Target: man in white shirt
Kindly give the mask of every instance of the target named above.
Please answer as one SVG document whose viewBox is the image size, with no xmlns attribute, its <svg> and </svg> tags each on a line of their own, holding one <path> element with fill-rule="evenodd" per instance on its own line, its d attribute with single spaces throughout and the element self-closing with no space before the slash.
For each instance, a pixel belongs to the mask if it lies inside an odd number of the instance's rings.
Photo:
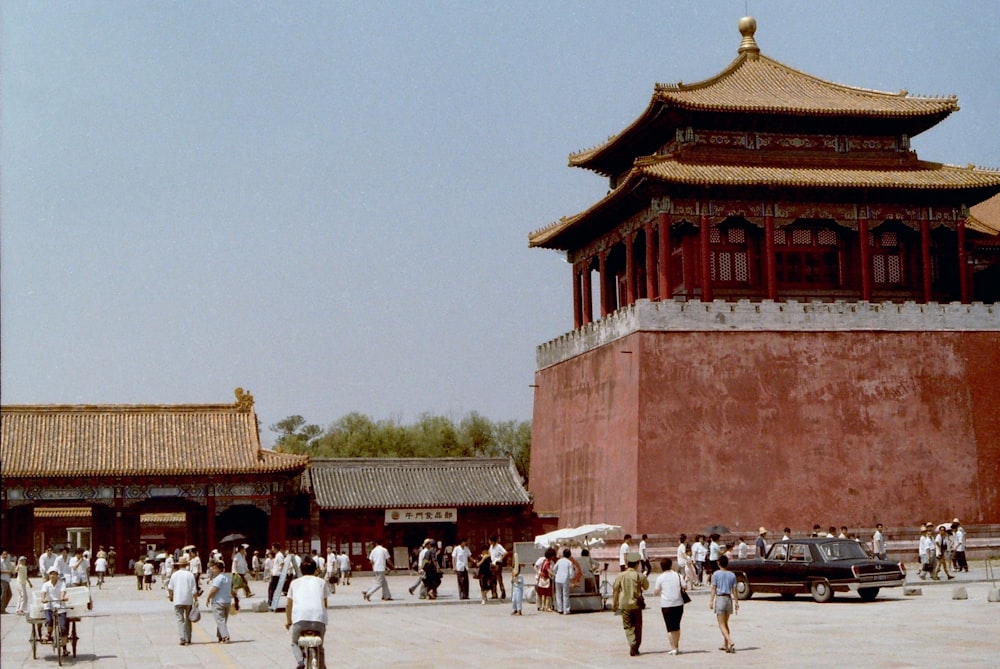
<svg viewBox="0 0 1000 669">
<path fill-rule="evenodd" d="M 316 576 L 317 564 L 312 560 L 306 557 L 299 566 L 302 575 L 290 584 L 287 594 L 286 617 L 285 629 L 291 629 L 291 641 L 297 669 L 304 669 L 305 658 L 297 643 L 302 632 L 308 630 L 317 632 L 321 638 L 325 637 L 325 632 L 328 620 L 327 611 L 327 599 L 331 594 L 328 584 L 325 580 Z M 324 649 L 321 645 L 318 650 L 319 666 L 325 667 Z"/>
<path fill-rule="evenodd" d="M 921 562 L 921 569 L 918 575 L 922 580 L 932 573 L 934 566 L 936 544 L 930 536 L 930 530 L 926 525 L 922 529 L 918 547 L 919 554 L 919 558 Z"/>
<path fill-rule="evenodd" d="M 167 587 L 169 600 L 173 602 L 181 646 L 189 645 L 191 641 L 192 624 L 190 618 L 190 613 L 195 603 L 197 584 L 194 576 L 188 569 L 191 560 L 186 556 L 182 556 L 178 561 Z"/>
<path fill-rule="evenodd" d="M 619 561 L 620 571 L 624 572 L 627 568 L 627 562 L 626 557 L 631 550 L 630 541 L 632 537 L 631 534 L 625 534 L 622 545 L 620 546 L 619 555 Z"/>
<path fill-rule="evenodd" d="M 873 535 L 872 546 L 872 551 L 876 557 L 882 560 L 886 560 L 886 547 L 883 532 L 883 525 L 879 522 Z"/>
<path fill-rule="evenodd" d="M 270 582 L 268 588 L 268 600 L 269 605 L 273 603 L 275 590 L 277 589 L 281 574 L 284 567 L 285 557 L 284 553 L 281 551 L 279 542 L 272 543 L 272 553 L 270 573 Z"/>
<path fill-rule="evenodd" d="M 381 599 L 384 601 L 391 601 L 392 599 L 386 577 L 387 570 L 392 569 L 393 565 L 388 551 L 377 539 L 375 546 L 369 554 L 368 558 L 372 565 L 375 579 L 375 584 L 368 590 L 362 593 L 365 600 L 370 601 L 370 596 L 381 589 Z"/>
<path fill-rule="evenodd" d="M 570 549 L 564 548 L 562 552 L 562 556 L 556 563 L 554 570 L 555 577 L 554 580 L 555 606 L 556 612 L 565 615 L 570 615 L 570 583 L 572 579 L 576 574 L 577 570 L 570 557 L 571 553 Z"/>
<path fill-rule="evenodd" d="M 58 570 L 62 581 L 67 584 L 71 584 L 72 580 L 72 570 L 70 566 L 69 548 L 65 546 L 61 550 L 60 555 L 56 557 L 55 566 Z"/>
<path fill-rule="evenodd" d="M 490 537 L 489 553 L 491 564 L 491 571 L 493 575 L 494 590 L 492 594 L 495 600 L 496 596 L 495 586 L 499 586 L 501 600 L 506 600 L 506 593 L 502 571 L 503 563 L 507 554 L 506 549 L 498 542 L 498 536 L 495 535 Z"/>
<path fill-rule="evenodd" d="M 647 534 L 643 534 L 639 543 L 639 551 L 641 559 L 640 562 L 641 570 L 643 574 L 648 576 L 651 571 L 651 562 L 650 562 L 647 550 Z"/>
<path fill-rule="evenodd" d="M 202 564 L 197 550 L 193 549 L 192 548 L 189 559 L 189 566 L 190 572 L 194 577 L 197 588 L 197 595 L 201 596 L 200 577 L 202 570 Z"/>
<path fill-rule="evenodd" d="M 75 586 L 84 585 L 88 584 L 89 561 L 85 558 L 83 548 L 77 548 L 74 555 L 69 561 L 70 577 L 68 583 Z"/>
<path fill-rule="evenodd" d="M 471 552 L 467 545 L 467 539 L 462 538 L 459 543 L 452 551 L 452 562 L 456 575 L 459 593 L 459 599 L 469 599 L 469 579 L 468 564 L 471 556 Z"/>
<path fill-rule="evenodd" d="M 339 563 L 337 554 L 333 546 L 329 546 L 326 558 L 325 567 L 325 577 L 327 582 L 331 584 L 331 593 L 335 593 L 335 587 L 333 587 L 339 580 Z"/>
<path fill-rule="evenodd" d="M 232 572 L 240 577 L 242 584 L 240 587 L 233 587 L 233 596 L 238 611 L 238 601 L 237 591 L 242 589 L 246 597 L 252 597 L 254 596 L 249 587 L 249 571 L 246 553 L 246 546 L 245 544 L 238 547 L 233 556 L 232 565 Z"/>
<path fill-rule="evenodd" d="M 53 551 L 53 547 L 51 545 L 46 547 L 46 551 L 39 557 L 38 564 L 39 573 L 42 578 L 47 578 L 49 569 L 56 566 L 56 561 L 58 557 Z"/>
<path fill-rule="evenodd" d="M 68 623 L 66 609 L 59 609 L 59 604 L 67 599 L 65 590 L 66 584 L 60 580 L 60 573 L 55 567 L 51 567 L 47 574 L 48 580 L 42 584 L 40 600 L 44 607 L 46 623 L 46 640 L 52 640 L 52 629 L 55 624 L 59 625 L 61 637 L 64 641 L 68 636 Z M 57 652 L 65 652 L 65 647 Z M 57 621 L 55 613 L 58 612 Z"/>
<path fill-rule="evenodd" d="M 340 575 L 342 582 L 346 585 L 350 585 L 351 570 L 351 564 L 350 557 L 346 551 L 344 551 L 338 555 L 338 559 L 340 571 Z"/>
<path fill-rule="evenodd" d="M 952 520 L 952 528 L 954 535 L 954 550 L 955 570 L 959 572 L 963 571 L 968 573 L 968 567 L 966 555 L 966 531 L 961 525 L 958 518 Z"/>
</svg>

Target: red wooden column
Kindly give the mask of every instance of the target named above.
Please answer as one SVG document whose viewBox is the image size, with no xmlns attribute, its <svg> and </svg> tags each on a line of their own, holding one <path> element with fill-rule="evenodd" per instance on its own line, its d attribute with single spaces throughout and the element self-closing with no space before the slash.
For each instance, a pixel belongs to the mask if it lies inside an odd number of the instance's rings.
<svg viewBox="0 0 1000 669">
<path fill-rule="evenodd" d="M 625 306 L 633 303 L 637 294 L 636 285 L 636 277 L 633 240 L 633 236 L 629 233 L 624 240 L 626 252 L 626 294 L 624 304 L 618 306 Z"/>
<path fill-rule="evenodd" d="M 768 299 L 776 301 L 778 296 L 777 291 L 776 254 L 774 239 L 775 239 L 775 231 L 774 218 L 772 213 L 766 213 L 764 218 L 765 254 L 765 270 L 766 292 Z"/>
<path fill-rule="evenodd" d="M 593 322 L 593 311 L 592 304 L 593 298 L 592 293 L 591 270 L 591 262 L 589 258 L 584 262 L 582 280 L 583 280 L 582 293 L 583 322 L 586 324 Z"/>
<path fill-rule="evenodd" d="M 580 263 L 575 263 L 572 270 L 573 282 L 572 289 L 573 307 L 574 329 L 579 329 L 582 324 L 582 311 L 581 288 Z"/>
<path fill-rule="evenodd" d="M 921 251 L 923 288 L 923 303 L 929 303 L 932 299 L 932 272 L 930 242 L 930 222 L 925 216 L 920 222 Z"/>
<path fill-rule="evenodd" d="M 609 314 L 609 310 L 608 280 L 607 273 L 607 260 L 605 251 L 601 251 L 598 257 L 599 265 L 600 299 L 600 311 L 602 319 Z"/>
<path fill-rule="evenodd" d="M 658 299 L 658 286 L 656 266 L 656 249 L 653 243 L 654 235 L 654 225 L 651 223 L 646 225 L 644 230 L 645 238 L 645 267 L 646 289 L 646 297 L 651 300 Z"/>
<path fill-rule="evenodd" d="M 214 494 L 214 486 L 209 484 L 206 488 L 206 535 L 207 533 L 205 548 L 206 546 L 206 553 L 213 548 L 215 548 L 215 528 L 216 502 Z"/>
<path fill-rule="evenodd" d="M 711 273 L 710 232 L 709 217 L 703 213 L 700 217 L 700 235 L 701 281 L 701 302 L 712 302 Z"/>
<path fill-rule="evenodd" d="M 658 284 L 658 297 L 663 300 L 672 299 L 671 272 L 671 258 L 672 254 L 671 241 L 671 225 L 669 212 L 661 212 L 658 218 L 658 270 L 657 274 Z"/>
<path fill-rule="evenodd" d="M 861 279 L 861 286 L 862 300 L 867 301 L 871 301 L 872 295 L 872 269 L 870 239 L 869 224 L 867 216 L 867 211 L 863 216 L 859 216 L 858 225 L 859 251 L 859 256 Z"/>
<path fill-rule="evenodd" d="M 966 245 L 966 220 L 960 219 L 956 224 L 958 254 L 960 294 L 960 299 L 963 304 L 968 304 L 970 301 L 970 284 L 968 272 Z"/>
<path fill-rule="evenodd" d="M 124 555 L 123 527 L 124 515 L 124 489 L 117 485 L 114 489 L 115 529 L 115 542 L 116 552 L 120 555 Z"/>
</svg>

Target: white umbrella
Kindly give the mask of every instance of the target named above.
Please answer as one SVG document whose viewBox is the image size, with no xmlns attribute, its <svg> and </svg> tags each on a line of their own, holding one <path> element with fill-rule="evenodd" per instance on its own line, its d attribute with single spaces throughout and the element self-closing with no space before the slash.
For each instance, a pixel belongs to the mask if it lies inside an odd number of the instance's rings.
<svg viewBox="0 0 1000 669">
<path fill-rule="evenodd" d="M 567 547 L 572 546 L 590 546 L 602 543 L 605 537 L 616 534 L 621 534 L 621 526 L 600 523 L 583 525 L 575 528 L 563 528 L 535 537 L 535 544 L 540 547 L 547 548 L 556 545 Z"/>
</svg>

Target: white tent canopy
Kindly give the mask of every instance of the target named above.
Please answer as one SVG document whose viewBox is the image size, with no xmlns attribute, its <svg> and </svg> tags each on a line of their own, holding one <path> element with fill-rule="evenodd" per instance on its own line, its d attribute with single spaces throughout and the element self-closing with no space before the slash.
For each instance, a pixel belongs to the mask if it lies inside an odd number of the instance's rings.
<svg viewBox="0 0 1000 669">
<path fill-rule="evenodd" d="M 546 548 L 558 545 L 564 547 L 586 547 L 603 544 L 603 540 L 608 536 L 620 534 L 622 530 L 620 526 L 601 523 L 596 524 L 588 524 L 573 528 L 563 528 L 535 537 L 535 544 L 540 547 Z"/>
</svg>

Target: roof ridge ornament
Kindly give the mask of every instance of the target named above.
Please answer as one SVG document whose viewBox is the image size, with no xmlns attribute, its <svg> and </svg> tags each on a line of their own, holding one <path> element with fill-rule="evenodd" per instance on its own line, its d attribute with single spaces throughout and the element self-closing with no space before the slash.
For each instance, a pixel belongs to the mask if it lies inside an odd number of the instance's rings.
<svg viewBox="0 0 1000 669">
<path fill-rule="evenodd" d="M 755 58 L 760 55 L 760 50 L 754 38 L 757 27 L 756 21 L 753 17 L 747 16 L 740 19 L 738 24 L 738 28 L 743 38 L 737 52 L 741 55 L 746 54 L 748 58 Z"/>
</svg>

